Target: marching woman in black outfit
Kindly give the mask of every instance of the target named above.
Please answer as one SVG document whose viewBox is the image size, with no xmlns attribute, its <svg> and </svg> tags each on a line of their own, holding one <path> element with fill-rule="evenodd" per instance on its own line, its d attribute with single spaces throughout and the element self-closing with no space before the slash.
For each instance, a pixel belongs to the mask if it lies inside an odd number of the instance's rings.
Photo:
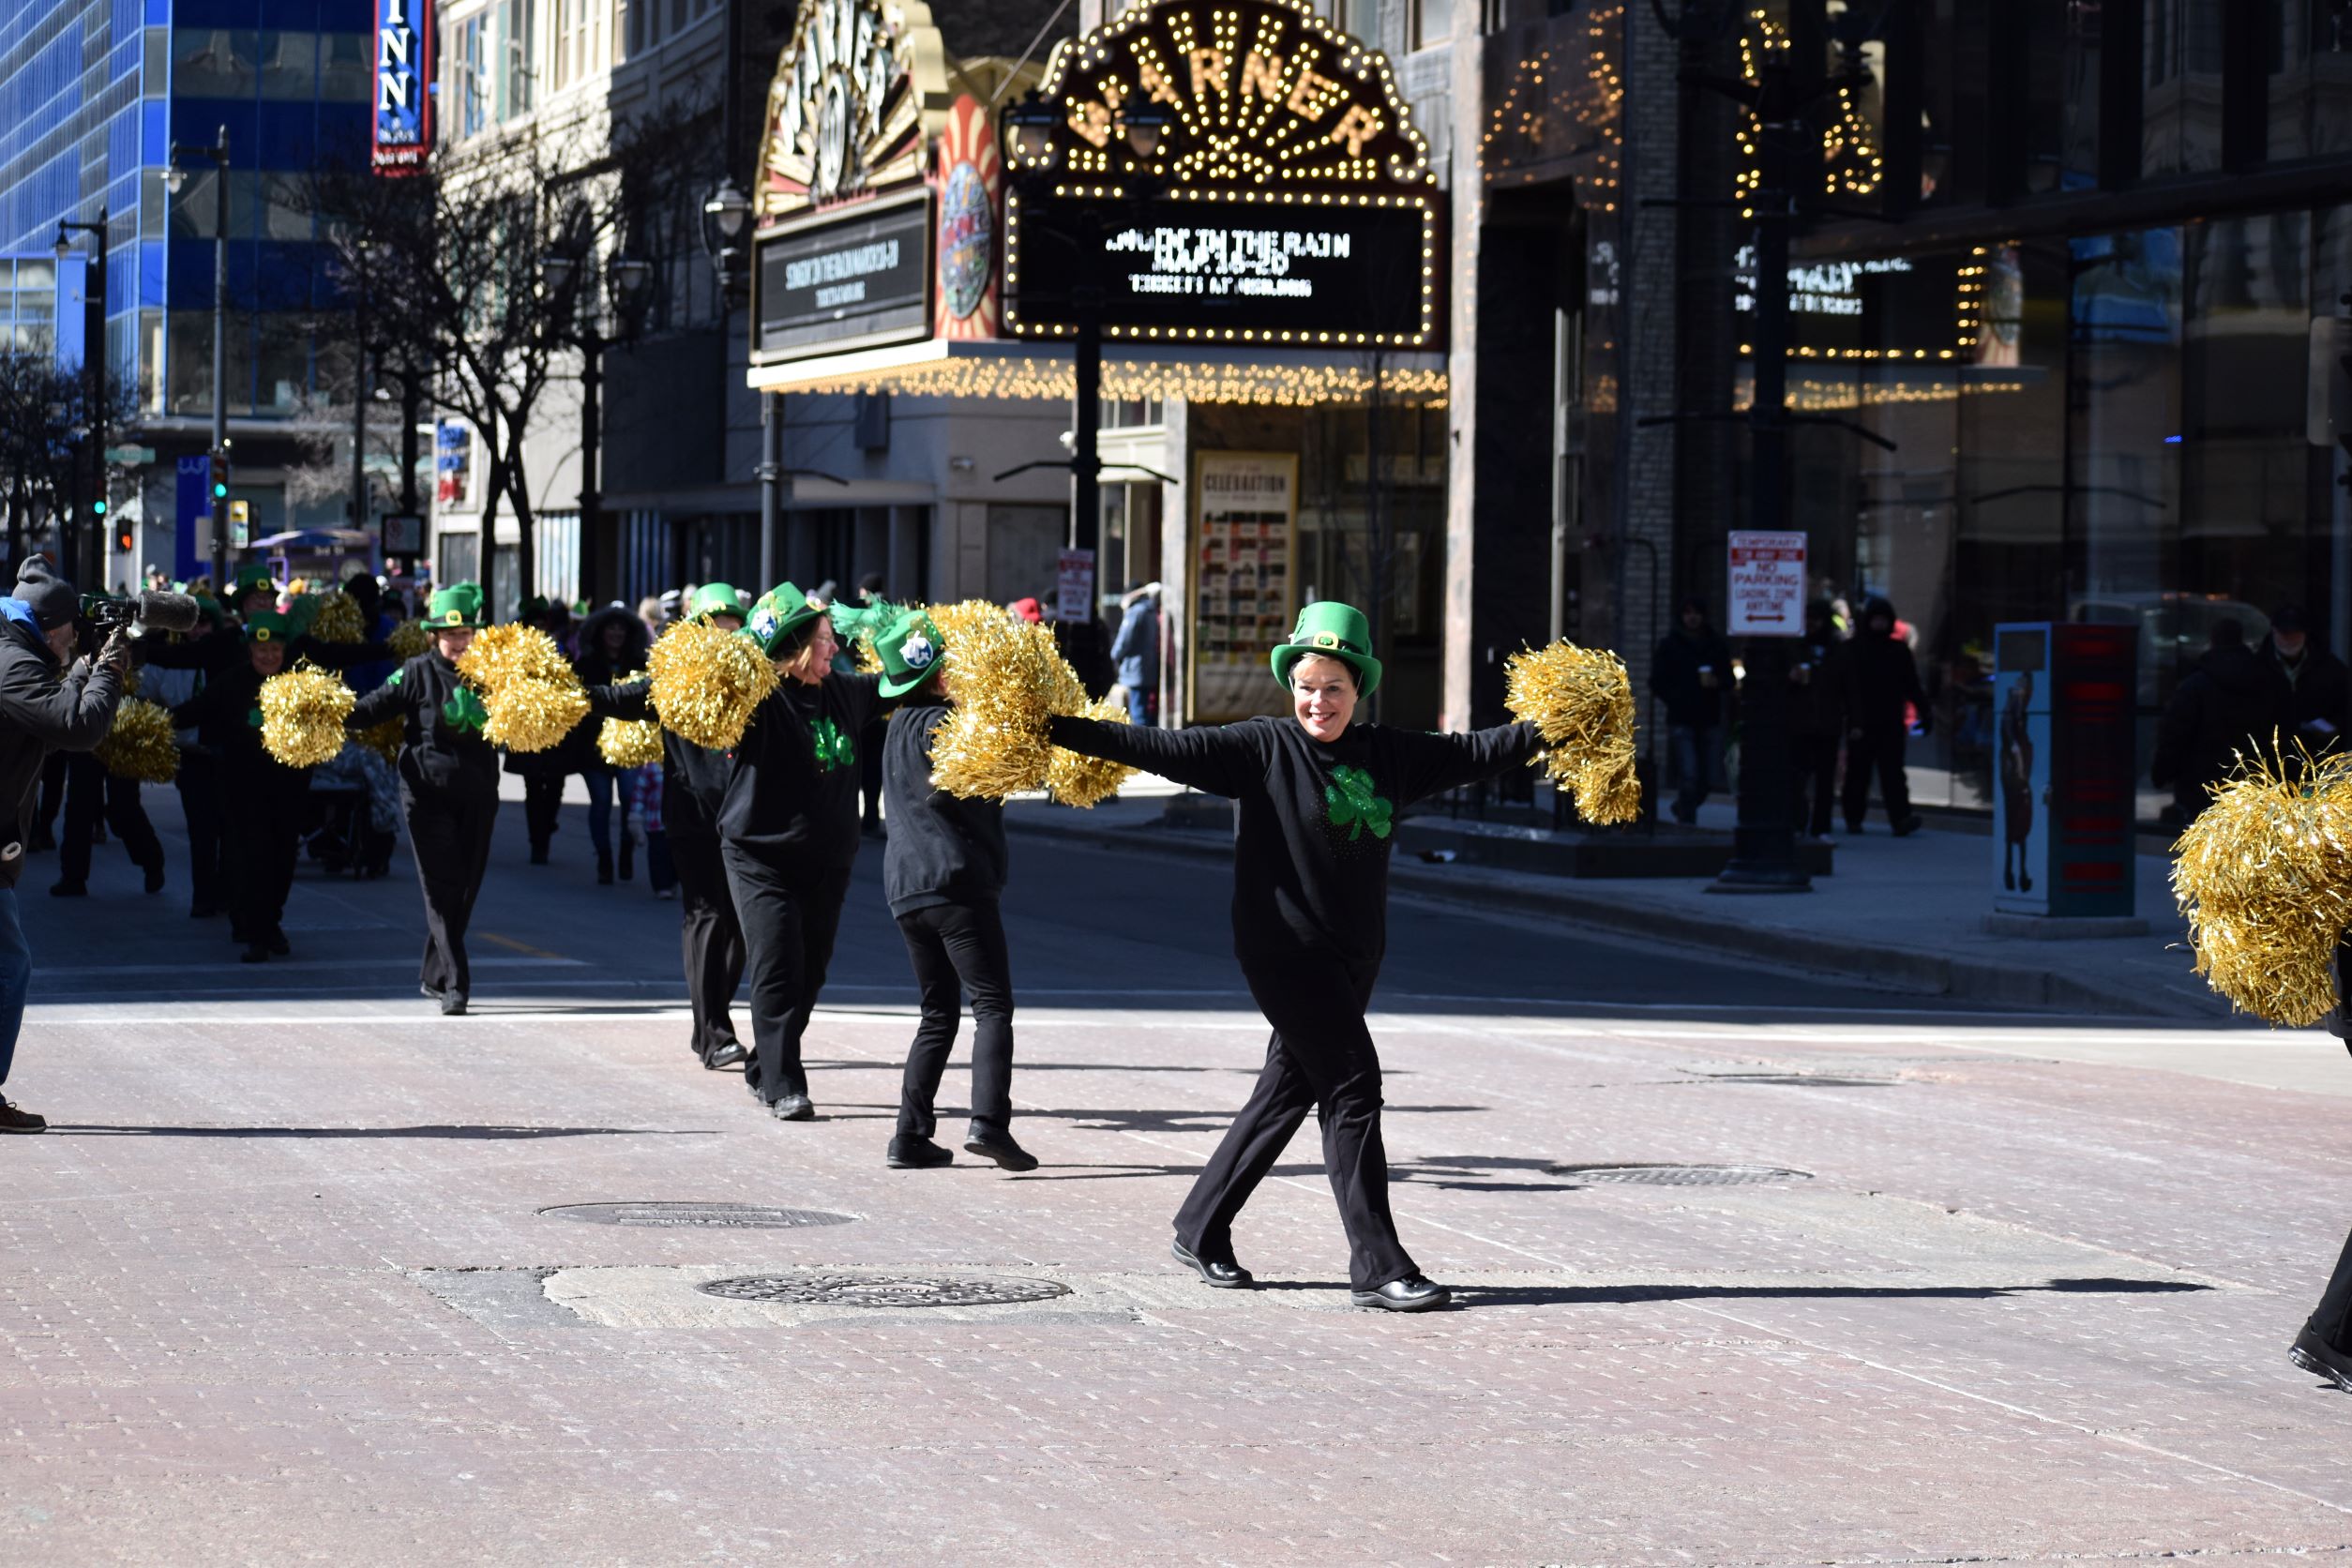
<svg viewBox="0 0 2352 1568">
<path fill-rule="evenodd" d="M 680 891 L 683 957 L 693 1020 L 693 1047 L 705 1068 L 722 1068 L 744 1061 L 747 1053 L 736 1035 L 731 1014 L 731 1002 L 746 969 L 746 949 L 721 853 L 718 820 L 732 763 L 731 754 L 701 747 L 664 729 L 663 822 Z M 746 596 L 730 584 L 714 582 L 701 587 L 686 606 L 686 618 L 730 631 L 739 631 L 752 610 Z"/>
<path fill-rule="evenodd" d="M 403 808 L 425 901 L 427 930 L 419 987 L 449 1017 L 465 1013 L 471 974 L 462 941 L 486 867 L 498 801 L 497 752 L 482 734 L 488 712 L 474 692 L 463 685 L 455 665 L 481 624 L 482 591 L 474 583 L 459 582 L 431 594 L 424 623 L 433 638 L 432 648 L 405 661 L 384 685 L 359 698 L 345 726 L 354 733 L 396 718 L 404 720 L 403 745 L 398 761 Z"/>
<path fill-rule="evenodd" d="M 962 994 L 969 992 L 975 1027 L 971 1114 L 964 1148 L 1012 1171 L 1034 1170 L 1037 1162 L 1010 1133 L 1014 999 L 999 902 L 1008 868 L 1002 801 L 951 795 L 932 785 L 931 737 L 953 700 L 954 671 L 949 668 L 884 726 L 882 778 L 889 827 L 884 862 L 885 898 L 905 940 L 921 996 L 921 1019 L 906 1063 L 897 1128 L 885 1159 L 893 1168 L 924 1168 L 952 1164 L 953 1153 L 935 1143 L 935 1096 L 959 1026 Z M 885 676 L 882 691 L 912 690 L 937 664 L 942 639 L 928 617 L 918 612 L 899 619 L 875 641 Z"/>
<path fill-rule="evenodd" d="M 298 854 L 301 802 L 309 788 L 309 770 L 287 766 L 269 752 L 262 739 L 260 695 L 263 684 L 284 669 L 288 648 L 296 640 L 289 618 L 273 611 L 256 611 L 246 616 L 243 638 L 248 655 L 246 662 L 211 672 L 203 689 L 171 714 L 176 727 L 193 726 L 213 770 L 222 830 L 221 867 L 228 891 L 233 937 L 245 944 L 241 961 L 259 962 L 292 951 L 281 924 Z"/>
<path fill-rule="evenodd" d="M 1461 735 L 1428 734 L 1352 722 L 1357 701 L 1377 687 L 1381 672 L 1363 613 L 1347 605 L 1322 601 L 1305 606 L 1289 641 L 1272 652 L 1274 671 L 1292 691 L 1293 718 L 1260 717 L 1230 725 L 1172 731 L 1056 716 L 1049 727 L 1054 745 L 1142 769 L 1238 802 L 1233 932 L 1246 984 L 1274 1030 L 1259 1080 L 1176 1216 L 1174 1255 L 1214 1287 L 1239 1288 L 1254 1283 L 1233 1254 L 1232 1222 L 1313 1107 L 1319 1113 L 1326 1168 L 1349 1238 L 1353 1304 L 1412 1312 L 1446 1304 L 1451 1293 L 1425 1277 L 1401 1244 L 1389 1206 L 1379 1061 L 1364 1016 L 1384 951 L 1390 837 L 1396 813 L 1421 798 L 1528 763 L 1542 746 L 1536 729 L 1524 723 Z"/>
</svg>

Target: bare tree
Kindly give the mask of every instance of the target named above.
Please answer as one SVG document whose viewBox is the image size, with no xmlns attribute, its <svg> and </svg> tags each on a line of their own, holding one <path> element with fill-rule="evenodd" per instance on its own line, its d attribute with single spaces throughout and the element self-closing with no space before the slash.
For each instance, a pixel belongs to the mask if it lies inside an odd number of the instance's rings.
<svg viewBox="0 0 2352 1568">
<path fill-rule="evenodd" d="M 102 465 L 91 463 L 87 446 L 98 422 L 89 380 L 78 369 L 62 369 L 47 351 L 0 351 L 0 498 L 5 498 L 9 560 L 21 563 L 37 524 L 47 520 L 56 525 L 60 557 L 70 565 L 91 552 L 83 550 L 84 520 L 69 516 L 69 509 L 92 473 L 103 474 Z M 102 391 L 106 421 L 120 429 L 133 412 L 129 391 L 111 376 Z"/>
</svg>

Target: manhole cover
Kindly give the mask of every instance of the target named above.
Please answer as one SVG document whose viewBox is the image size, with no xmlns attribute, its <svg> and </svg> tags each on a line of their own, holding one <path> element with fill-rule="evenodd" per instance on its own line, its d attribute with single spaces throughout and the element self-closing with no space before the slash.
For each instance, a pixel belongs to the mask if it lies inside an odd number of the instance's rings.
<svg viewBox="0 0 2352 1568">
<path fill-rule="evenodd" d="M 1694 1165 L 1626 1164 L 1619 1165 L 1555 1165 L 1547 1173 L 1585 1184 L 1651 1184 L 1678 1186 L 1705 1186 L 1809 1180 L 1812 1174 L 1801 1170 L 1759 1165 Z"/>
<path fill-rule="evenodd" d="M 886 1275 L 811 1273 L 784 1275 L 752 1275 L 711 1281 L 697 1288 L 703 1293 L 730 1299 L 786 1304 L 855 1307 L 964 1307 L 1039 1302 L 1068 1294 L 1068 1288 L 1048 1280 L 999 1276 Z"/>
<path fill-rule="evenodd" d="M 1787 1072 L 1730 1072 L 1726 1073 L 1700 1073 L 1694 1075 L 1703 1081 L 1747 1084 L 1762 1084 L 1833 1088 L 1898 1086 L 1902 1080 L 1894 1077 L 1850 1074 L 1817 1074 Z"/>
<path fill-rule="evenodd" d="M 827 1212 L 722 1202 L 664 1202 L 653 1201 L 566 1205 L 541 1210 L 542 1214 L 581 1222 L 636 1228 L 697 1229 L 758 1229 L 829 1226 L 851 1223 L 854 1216 Z"/>
</svg>

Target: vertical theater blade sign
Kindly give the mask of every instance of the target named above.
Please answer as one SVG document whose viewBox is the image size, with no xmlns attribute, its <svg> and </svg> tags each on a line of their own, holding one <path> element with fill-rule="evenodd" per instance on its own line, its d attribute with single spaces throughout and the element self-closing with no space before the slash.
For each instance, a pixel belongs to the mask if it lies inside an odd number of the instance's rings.
<svg viewBox="0 0 2352 1568">
<path fill-rule="evenodd" d="M 968 95 L 955 102 L 939 141 L 936 182 L 938 211 L 938 277 L 936 336 L 948 339 L 992 339 L 997 336 L 1000 309 L 997 265 L 997 235 L 1001 166 L 992 120 L 985 107 Z"/>
<path fill-rule="evenodd" d="M 433 128 L 431 83 L 432 0 L 375 0 L 377 17 L 371 165 L 383 173 L 413 173 L 421 168 L 431 146 Z"/>
</svg>

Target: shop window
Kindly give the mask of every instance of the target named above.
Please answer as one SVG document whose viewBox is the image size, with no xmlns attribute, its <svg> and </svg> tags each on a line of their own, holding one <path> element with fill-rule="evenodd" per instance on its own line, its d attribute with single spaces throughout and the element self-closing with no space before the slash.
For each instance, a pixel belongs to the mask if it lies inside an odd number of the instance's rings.
<svg viewBox="0 0 2352 1568">
<path fill-rule="evenodd" d="M 264 31 L 258 37 L 258 65 L 260 95 L 264 99 L 309 102 L 316 97 L 318 86 L 318 36 L 309 32 Z"/>
<path fill-rule="evenodd" d="M 497 118 L 503 122 L 531 113 L 535 99 L 535 13 L 533 0 L 505 0 L 503 23 L 498 32 L 499 52 L 496 62 L 489 62 L 498 73 L 499 94 L 496 105 Z"/>
<path fill-rule="evenodd" d="M 485 17 L 474 16 L 458 24 L 452 33 L 445 105 L 453 112 L 455 136 L 461 141 L 477 135 L 488 128 L 488 108 L 484 65 L 485 35 L 489 28 Z"/>
<path fill-rule="evenodd" d="M 172 84 L 174 97 L 186 98 L 251 98 L 255 93 L 259 75 L 258 57 L 260 35 L 251 29 L 188 28 L 176 30 L 173 37 Z"/>
<path fill-rule="evenodd" d="M 1415 50 L 1440 47 L 1449 43 L 1452 35 L 1454 0 L 1411 0 L 1411 44 Z"/>
<path fill-rule="evenodd" d="M 258 358 L 258 400 L 264 411 L 283 415 L 294 414 L 307 401 L 310 389 L 311 338 L 301 318 L 273 311 L 257 317 Z"/>
</svg>

